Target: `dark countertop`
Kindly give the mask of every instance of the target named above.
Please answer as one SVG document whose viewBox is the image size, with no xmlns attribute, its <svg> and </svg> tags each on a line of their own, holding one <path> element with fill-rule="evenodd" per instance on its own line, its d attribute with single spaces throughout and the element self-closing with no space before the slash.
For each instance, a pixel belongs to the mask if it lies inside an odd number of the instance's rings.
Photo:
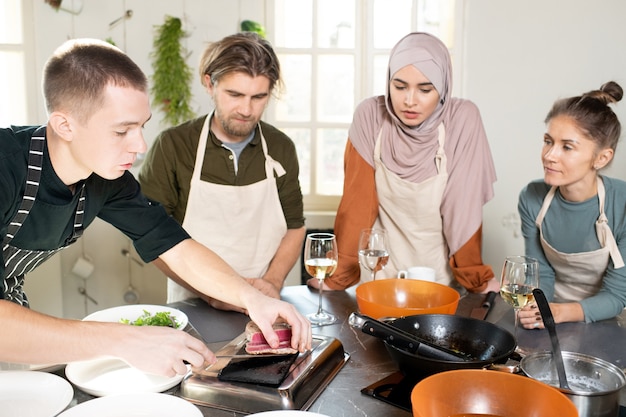
<svg viewBox="0 0 626 417">
<path fill-rule="evenodd" d="M 339 317 L 338 322 L 332 325 L 314 328 L 313 333 L 336 338 L 342 342 L 345 351 L 350 354 L 350 359 L 310 407 L 310 411 L 334 417 L 343 416 L 365 416 L 410 417 L 411 413 L 361 393 L 361 389 L 384 378 L 398 370 L 380 340 L 352 328 L 347 321 L 351 312 L 358 311 L 353 288 L 347 291 L 324 292 L 324 308 Z M 626 328 L 626 313 L 614 319 L 591 324 L 581 323 L 568 323 L 556 325 L 562 350 L 583 353 L 601 358 L 624 369 L 626 361 Z M 214 310 L 198 298 L 169 305 L 185 312 L 193 326 L 214 351 L 241 334 L 249 318 L 243 314 Z M 290 286 L 283 289 L 282 298 L 296 306 L 301 313 L 306 314 L 317 310 L 318 293 L 304 286 Z M 547 330 L 526 330 L 521 327 L 518 331 L 518 345 L 528 351 L 551 350 L 550 340 Z M 498 296 L 494 305 L 486 320 L 513 332 L 514 319 L 513 310 Z M 468 316 L 471 309 L 482 302 L 484 295 L 466 294 L 460 301 L 456 314 Z M 218 417 L 223 416 L 238 417 L 242 414 L 199 406 L 204 416 Z M 76 397 L 73 404 L 85 401 L 92 397 L 76 389 Z M 176 395 L 179 388 L 174 388 L 167 392 Z M 621 404 L 626 405 L 623 394 Z"/>
</svg>

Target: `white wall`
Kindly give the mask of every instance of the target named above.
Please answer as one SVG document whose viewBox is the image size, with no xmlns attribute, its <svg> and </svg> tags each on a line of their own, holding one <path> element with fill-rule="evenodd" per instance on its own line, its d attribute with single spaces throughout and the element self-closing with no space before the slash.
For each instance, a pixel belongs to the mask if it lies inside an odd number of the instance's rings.
<svg viewBox="0 0 626 417">
<path fill-rule="evenodd" d="M 518 192 L 531 180 L 543 177 L 540 154 L 544 130 L 543 120 L 556 99 L 576 95 L 597 88 L 606 81 L 615 80 L 626 90 L 626 32 L 623 27 L 626 10 L 626 2 L 615 0 L 592 2 L 586 0 L 512 1 L 466 0 L 463 96 L 473 100 L 480 108 L 494 157 L 498 179 L 495 188 L 495 197 L 486 207 L 484 213 L 484 257 L 499 275 L 504 256 L 523 253 L 523 241 L 503 225 L 516 212 Z M 626 150 L 619 148 L 609 174 L 626 179 Z M 615 109 L 626 131 L 626 100 L 618 104 Z"/>
<path fill-rule="evenodd" d="M 586 0 L 535 0 L 523 1 L 465 0 L 462 96 L 473 100 L 480 108 L 496 163 L 498 179 L 495 198 L 486 206 L 484 214 L 484 257 L 498 275 L 504 256 L 523 252 L 523 241 L 515 235 L 517 194 L 528 181 L 542 176 L 539 154 L 544 127 L 542 122 L 553 101 L 558 98 L 581 93 L 598 87 L 604 82 L 612 79 L 626 87 L 626 32 L 622 29 L 626 3 L 621 0 L 590 1 Z M 239 21 L 245 18 L 265 22 L 264 1 L 256 0 L 106 0 L 83 0 L 82 12 L 77 15 L 52 10 L 43 0 L 24 0 L 32 2 L 35 13 L 35 41 L 37 76 L 39 81 L 43 64 L 52 51 L 66 39 L 74 37 L 111 38 L 135 60 L 150 77 L 152 71 L 150 58 L 154 26 L 162 23 L 165 15 L 181 17 L 189 36 L 186 40 L 190 65 L 195 67 L 205 42 L 218 39 L 237 30 Z M 81 317 L 87 312 L 124 302 L 121 298 L 128 284 L 128 264 L 120 251 L 128 246 L 126 238 L 103 222 L 98 222 L 85 232 L 84 249 L 76 245 L 62 252 L 60 266 L 53 266 L 52 271 L 62 271 L 64 314 L 69 317 Z M 142 268 L 135 264 L 131 274 L 143 302 L 164 302 L 164 276 L 150 266 Z M 71 267 L 83 250 L 91 257 L 96 268 L 86 284 L 90 294 L 99 301 L 99 305 L 86 304 L 76 288 L 84 283 L 71 274 Z M 209 103 L 199 83 L 195 83 L 193 91 L 196 98 L 194 104 L 199 113 L 207 111 Z M 144 131 L 149 144 L 162 127 L 159 123 L 160 115 L 156 112 Z M 626 179 L 623 152 L 619 149 L 611 174 Z M 332 223 L 332 216 L 309 216 L 309 227 L 325 227 Z M 133 10 L 133 16 L 112 28 L 108 24 L 123 15 L 127 10 Z M 46 117 L 39 94 L 39 113 L 34 123 L 44 122 Z M 616 106 L 621 120 L 626 124 L 626 102 Z M 299 272 L 293 271 L 288 283 L 299 283 Z M 47 306 L 39 304 L 33 307 L 46 311 Z"/>
</svg>

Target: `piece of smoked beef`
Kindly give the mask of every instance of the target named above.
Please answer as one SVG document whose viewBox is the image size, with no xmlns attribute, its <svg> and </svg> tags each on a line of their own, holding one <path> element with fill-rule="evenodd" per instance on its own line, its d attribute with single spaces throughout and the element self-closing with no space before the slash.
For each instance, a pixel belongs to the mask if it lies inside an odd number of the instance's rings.
<svg viewBox="0 0 626 417">
<path fill-rule="evenodd" d="M 261 331 L 255 323 L 251 321 L 246 325 L 245 332 L 247 343 L 245 349 L 248 354 L 292 354 L 297 353 L 297 350 L 291 347 L 291 339 L 292 335 L 290 326 L 285 322 L 278 322 L 273 325 L 273 327 L 279 338 L 279 346 L 276 348 L 272 348 L 267 342 Z"/>
</svg>

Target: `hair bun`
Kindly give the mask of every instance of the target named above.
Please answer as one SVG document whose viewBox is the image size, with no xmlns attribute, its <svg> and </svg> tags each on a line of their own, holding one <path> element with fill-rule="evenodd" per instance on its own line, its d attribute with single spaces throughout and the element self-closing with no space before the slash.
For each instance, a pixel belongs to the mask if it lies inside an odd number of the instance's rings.
<svg viewBox="0 0 626 417">
<path fill-rule="evenodd" d="M 597 93 L 596 98 L 603 100 L 606 104 L 618 102 L 623 98 L 623 90 L 620 85 L 613 81 L 609 81 L 601 86 L 599 91 Z"/>
</svg>

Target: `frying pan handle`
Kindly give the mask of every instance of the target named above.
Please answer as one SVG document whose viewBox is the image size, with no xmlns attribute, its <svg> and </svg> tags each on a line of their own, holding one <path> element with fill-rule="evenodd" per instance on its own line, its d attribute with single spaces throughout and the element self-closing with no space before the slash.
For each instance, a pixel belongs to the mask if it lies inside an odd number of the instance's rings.
<svg viewBox="0 0 626 417">
<path fill-rule="evenodd" d="M 387 324 L 379 321 L 367 316 L 356 313 L 352 313 L 349 318 L 349 322 L 351 326 L 356 328 L 369 335 L 385 340 L 395 346 L 413 353 L 417 352 L 419 342 L 408 339 L 399 334 L 398 330 Z"/>
<path fill-rule="evenodd" d="M 485 308 L 490 309 L 493 304 L 497 295 L 497 293 L 493 291 L 489 291 L 482 304 L 482 307 Z"/>
<path fill-rule="evenodd" d="M 367 334 L 384 340 L 388 343 L 395 347 L 406 350 L 411 353 L 416 353 L 422 356 L 441 360 L 458 362 L 466 359 L 461 355 L 440 346 L 431 345 L 411 334 L 403 331 L 385 323 L 374 319 L 370 317 L 353 312 L 349 318 L 349 324 Z"/>
</svg>

